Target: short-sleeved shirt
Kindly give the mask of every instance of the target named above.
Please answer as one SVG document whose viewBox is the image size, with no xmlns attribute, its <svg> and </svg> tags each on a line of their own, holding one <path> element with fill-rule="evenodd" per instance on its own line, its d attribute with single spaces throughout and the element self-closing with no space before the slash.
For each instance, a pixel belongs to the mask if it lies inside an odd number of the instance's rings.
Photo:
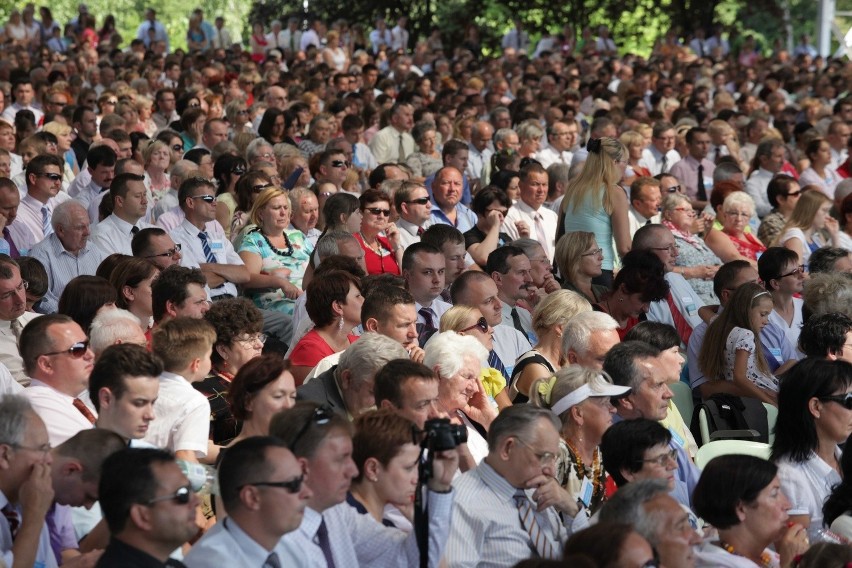
<svg viewBox="0 0 852 568">
<path fill-rule="evenodd" d="M 734 365 L 737 350 L 744 350 L 748 352 L 749 356 L 747 366 L 747 378 L 758 387 L 777 392 L 778 390 L 778 380 L 773 376 L 762 373 L 757 367 L 755 357 L 755 338 L 753 332 L 747 329 L 738 327 L 734 327 L 727 338 L 725 350 L 726 364 L 724 373 L 725 380 L 733 381 Z"/>
<path fill-rule="evenodd" d="M 285 234 L 292 247 L 292 254 L 289 250 L 273 249 L 269 242 L 263 235 L 260 230 L 254 230 L 245 235 L 240 245 L 239 252 L 248 252 L 256 254 L 262 258 L 262 271 L 271 272 L 282 268 L 290 271 L 288 281 L 302 290 L 302 279 L 313 249 L 310 243 L 299 230 L 286 231 Z M 260 289 L 250 290 L 248 294 L 259 308 L 277 310 L 291 315 L 294 307 L 294 300 L 288 299 L 281 288 L 274 289 Z"/>
</svg>

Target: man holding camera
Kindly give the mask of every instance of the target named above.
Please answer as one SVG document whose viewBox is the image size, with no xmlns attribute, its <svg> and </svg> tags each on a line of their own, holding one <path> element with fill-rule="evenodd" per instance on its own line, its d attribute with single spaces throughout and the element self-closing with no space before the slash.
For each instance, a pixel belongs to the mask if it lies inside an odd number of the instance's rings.
<svg viewBox="0 0 852 568">
<path fill-rule="evenodd" d="M 365 566 L 375 568 L 419 565 L 420 552 L 415 531 L 410 534 L 379 524 L 368 515 L 362 515 L 345 502 L 352 480 L 358 472 L 352 457 L 352 426 L 346 418 L 323 406 L 310 402 L 299 402 L 294 407 L 276 414 L 270 425 L 270 434 L 283 440 L 308 474 L 305 482 L 312 493 L 300 527 L 282 538 L 282 552 L 290 556 L 281 566 L 303 566 L 306 559 L 311 566 L 334 568 Z M 429 525 L 429 566 L 438 566 L 448 537 L 453 501 L 451 482 L 458 466 L 457 450 L 435 452 L 433 459 L 433 474 L 426 484 Z"/>
</svg>

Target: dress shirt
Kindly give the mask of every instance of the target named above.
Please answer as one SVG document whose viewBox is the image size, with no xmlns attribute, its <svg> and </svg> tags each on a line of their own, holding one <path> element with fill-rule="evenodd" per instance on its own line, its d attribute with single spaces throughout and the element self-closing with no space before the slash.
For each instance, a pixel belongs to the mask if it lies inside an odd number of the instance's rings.
<svg viewBox="0 0 852 568">
<path fill-rule="evenodd" d="M 808 515 L 810 519 L 809 537 L 814 538 L 816 530 L 822 528 L 823 522 L 823 505 L 825 501 L 832 493 L 833 487 L 840 484 L 842 480 L 838 472 L 812 451 L 807 460 L 800 462 L 795 462 L 787 458 L 778 461 L 778 476 L 784 493 L 791 503 L 790 515 Z M 835 447 L 836 462 L 840 463 L 842 453 L 840 449 Z"/>
<path fill-rule="evenodd" d="M 322 232 L 315 227 L 310 229 L 309 229 L 307 233 L 303 232 L 304 240 L 312 243 L 313 247 L 315 247 L 318 240 L 322 233 Z M 287 230 L 299 230 L 301 233 L 301 230 L 295 227 L 291 224 Z"/>
<path fill-rule="evenodd" d="M 503 568 L 535 556 L 529 534 L 522 524 L 514 497 L 517 489 L 483 460 L 476 468 L 461 475 L 455 483 L 456 498 L 446 556 L 447 563 L 454 568 Z M 563 543 L 568 539 L 568 532 L 551 506 L 541 512 L 533 510 L 541 532 L 554 544 L 554 552 L 561 558 Z M 524 491 L 531 502 L 532 489 Z"/>
<path fill-rule="evenodd" d="M 38 306 L 40 313 L 55 313 L 58 309 L 58 300 L 69 281 L 81 275 L 94 275 L 99 265 L 108 254 L 89 243 L 75 255 L 66 250 L 55 232 L 51 234 L 32 248 L 29 255 L 40 261 L 47 271 L 48 281 L 48 290 Z"/>
<path fill-rule="evenodd" d="M 70 197 L 75 198 L 92 182 L 91 172 L 82 164 L 80 164 L 80 171 L 69 184 L 66 190 Z"/>
<path fill-rule="evenodd" d="M 699 200 L 699 182 L 704 184 L 706 200 L 709 200 L 713 182 L 712 182 L 715 165 L 709 160 L 705 158 L 701 160 L 700 165 L 703 166 L 703 180 L 698 180 L 698 173 L 699 161 L 690 155 L 688 155 L 676 163 L 668 172 L 677 178 L 684 189 L 686 195 L 692 200 Z"/>
<path fill-rule="evenodd" d="M 559 152 L 550 146 L 547 146 L 536 153 L 535 157 L 546 170 L 551 165 L 555 163 L 562 163 L 570 167 L 572 161 L 573 155 L 570 151 L 565 151 Z"/>
<path fill-rule="evenodd" d="M 16 103 L 12 103 L 2 112 L 2 117 L 14 125 L 14 120 L 17 113 L 21 110 L 29 110 L 33 112 L 35 119 L 35 124 L 37 125 L 41 124 L 44 114 L 42 110 L 31 105 L 26 106 Z"/>
<path fill-rule="evenodd" d="M 417 324 L 426 324 L 424 317 L 419 313 L 421 309 L 431 309 L 433 321 L 432 322 L 435 329 L 439 328 L 439 323 L 442 316 L 448 310 L 453 307 L 453 305 L 444 301 L 438 297 L 433 300 L 429 306 L 415 302 L 415 308 L 418 313 L 417 320 Z"/>
<path fill-rule="evenodd" d="M 630 235 L 632 239 L 638 229 L 647 224 L 648 220 L 652 224 L 657 224 L 661 223 L 661 217 L 659 213 L 656 214 L 650 218 L 646 218 L 642 214 L 635 210 L 633 206 L 629 206 L 628 217 Z"/>
<path fill-rule="evenodd" d="M 50 217 L 57 205 L 71 199 L 65 192 L 61 192 L 54 197 L 43 203 L 35 199 L 28 194 L 22 197 L 15 221 L 9 225 L 10 233 L 22 256 L 27 254 L 34 245 L 45 238 L 41 208 L 47 205 Z"/>
<path fill-rule="evenodd" d="M 21 384 L 17 382 L 5 365 L 0 362 L 0 399 L 3 395 L 10 394 L 21 394 L 24 388 Z"/>
<path fill-rule="evenodd" d="M 155 221 L 162 215 L 174 208 L 179 208 L 178 194 L 176 189 L 169 189 L 166 193 L 161 196 L 151 209 L 151 218 Z"/>
<path fill-rule="evenodd" d="M 301 30 L 291 31 L 289 27 L 281 31 L 282 46 L 286 49 L 290 49 L 293 54 L 299 51 L 302 34 Z"/>
<path fill-rule="evenodd" d="M 93 227 L 99 223 L 99 213 L 98 209 L 104 194 L 107 193 L 109 188 L 103 188 L 97 185 L 93 179 L 86 186 L 82 187 L 74 198 L 82 204 L 87 211 L 89 215 L 90 222 Z"/>
<path fill-rule="evenodd" d="M 307 50 L 310 45 L 313 45 L 319 49 L 321 46 L 321 42 L 317 33 L 314 29 L 311 28 L 303 32 L 300 39 L 299 46 L 299 50 L 303 52 Z"/>
<path fill-rule="evenodd" d="M 210 404 L 205 396 L 193 388 L 189 381 L 179 375 L 164 371 L 159 378 L 159 394 L 154 406 L 156 420 L 152 421 L 144 441 L 157 447 L 167 449 L 173 452 L 184 450 L 195 451 L 199 459 L 207 455 L 210 421 Z"/>
<path fill-rule="evenodd" d="M 451 222 L 444 212 L 437 205 L 433 203 L 429 224 L 445 224 L 454 226 L 462 233 L 464 233 L 472 228 L 476 223 L 476 215 L 467 207 L 459 202 L 455 207 L 456 211 L 456 223 Z"/>
<path fill-rule="evenodd" d="M 501 45 L 504 50 L 508 48 L 513 48 L 519 51 L 526 51 L 530 43 L 529 36 L 527 32 L 513 27 L 513 28 L 504 35 L 501 41 Z"/>
<path fill-rule="evenodd" d="M 61 392 L 50 386 L 33 378 L 29 386 L 24 391 L 24 395 L 30 402 L 34 410 L 45 423 L 48 433 L 51 446 L 56 447 L 82 430 L 87 430 L 93 427 L 92 423 L 74 405 L 74 397 Z M 85 392 L 77 397 L 84 402 L 92 414 L 97 418 L 97 413 L 94 409 L 89 399 Z"/>
<path fill-rule="evenodd" d="M 394 127 L 389 125 L 377 132 L 370 141 L 369 147 L 378 163 L 395 162 L 404 162 L 406 157 L 411 154 L 416 150 L 415 143 L 410 133 L 406 132 L 401 132 Z M 399 147 L 400 135 L 403 142 L 404 156 L 399 156 Z"/>
<path fill-rule="evenodd" d="M 514 328 L 511 324 L 507 325 L 501 323 L 493 327 L 494 331 L 493 338 L 493 350 L 501 360 L 510 378 L 518 358 L 531 349 L 531 344 L 528 337 Z"/>
<path fill-rule="evenodd" d="M 0 320 L 0 361 L 8 370 L 17 382 L 24 386 L 28 385 L 30 381 L 23 369 L 23 363 L 18 348 L 17 339 L 11 328 L 11 322 L 7 320 Z M 32 319 L 42 315 L 32 312 L 26 312 L 17 318 L 24 328 Z"/>
<path fill-rule="evenodd" d="M 181 265 L 187 267 L 196 268 L 207 261 L 201 242 L 198 236 L 200 230 L 184 218 L 182 223 L 169 234 L 175 243 L 180 243 L 182 256 Z M 209 222 L 205 228 L 208 234 L 210 246 L 219 263 L 244 266 L 244 262 L 236 252 L 232 244 L 226 237 L 220 225 L 216 224 L 215 230 L 210 231 Z M 211 290 L 211 299 L 223 294 L 230 294 L 238 297 L 238 291 L 236 285 L 230 282 L 226 282 L 221 287 Z"/>
<path fill-rule="evenodd" d="M 146 48 L 151 49 L 151 40 L 149 36 L 149 30 L 153 28 L 154 32 L 153 41 L 161 41 L 165 43 L 167 53 L 169 50 L 169 38 L 163 24 L 159 20 L 151 21 L 146 19 L 138 26 L 136 38 L 142 40 Z"/>
<path fill-rule="evenodd" d="M 409 37 L 409 33 L 404 27 L 403 29 L 398 25 L 391 30 L 391 49 L 395 51 L 400 50 L 404 52 L 408 52 Z"/>
<path fill-rule="evenodd" d="M 519 306 L 514 306 L 518 314 L 521 324 L 525 331 L 530 344 L 535 344 L 537 341 L 536 335 L 533 331 L 531 313 L 526 309 Z M 503 301 L 501 311 L 502 320 L 501 325 L 505 325 L 519 331 L 515 328 L 511 313 L 513 307 Z M 504 361 L 505 366 L 506 361 Z"/>
<path fill-rule="evenodd" d="M 280 541 L 272 551 L 268 551 L 248 535 L 230 516 L 210 528 L 198 542 L 194 544 L 183 562 L 190 568 L 206 568 L 212 566 L 235 566 L 261 568 L 271 552 L 276 553 L 280 561 L 284 558 L 290 559 L 282 549 Z M 282 567 L 308 566 L 304 559 L 300 559 L 297 563 L 281 562 Z"/>
<path fill-rule="evenodd" d="M 705 305 L 700 297 L 682 275 L 670 271 L 664 276 L 670 286 L 670 292 L 677 308 L 693 330 L 702 322 L 697 310 Z M 647 317 L 648 321 L 655 321 L 668 324 L 676 327 L 667 299 L 651 302 Z"/>
<path fill-rule="evenodd" d="M 115 214 L 111 214 L 96 226 L 93 229 L 90 238 L 90 242 L 101 250 L 105 256 L 115 253 L 119 253 L 132 256 L 131 243 L 134 234 L 132 230 L 136 226 L 139 230 L 152 227 L 154 226 L 141 220 L 137 221 L 135 225 L 132 225 L 128 222 L 119 218 Z"/>
<path fill-rule="evenodd" d="M 378 54 L 379 49 L 382 45 L 390 47 L 392 43 L 392 38 L 391 31 L 386 28 L 383 30 L 374 29 L 369 33 L 369 38 L 373 54 Z"/>
<path fill-rule="evenodd" d="M 109 543 L 101 557 L 97 563 L 95 568 L 162 568 L 166 567 L 175 568 L 186 567 L 182 562 L 170 558 L 167 563 L 161 562 L 157 559 L 143 551 L 112 537 Z"/>
<path fill-rule="evenodd" d="M 408 534 L 400 530 L 384 526 L 368 515 L 361 515 L 345 501 L 320 513 L 307 507 L 300 528 L 284 536 L 281 541 L 290 558 L 306 559 L 311 568 L 326 568 L 327 564 L 320 548 L 314 539 L 320 524 L 324 519 L 327 529 L 331 548 L 336 568 L 358 568 L 364 566 L 375 568 L 410 566 L 418 566 L 420 557 L 415 532 Z M 429 491 L 426 498 L 429 517 L 429 566 L 437 567 L 440 563 L 448 537 L 453 503 L 453 493 L 441 494 Z M 290 566 L 285 561 L 281 566 Z"/>
<path fill-rule="evenodd" d="M 769 322 L 773 323 L 783 330 L 787 340 L 794 351 L 796 350 L 803 323 L 803 300 L 800 298 L 792 297 L 793 307 L 793 318 L 792 323 L 788 325 L 787 321 L 774 308 L 770 313 L 769 318 Z"/>
<path fill-rule="evenodd" d="M 220 48 L 225 49 L 230 48 L 233 44 L 230 32 L 224 28 L 215 28 L 211 40 L 211 44 L 214 49 L 218 49 Z"/>
<path fill-rule="evenodd" d="M 656 147 L 652 145 L 642 151 L 642 157 L 640 160 L 639 165 L 647 168 L 650 172 L 651 176 L 655 176 L 662 172 L 662 160 L 663 156 Z M 674 164 L 681 159 L 680 155 L 676 150 L 672 149 L 666 153 L 666 165 L 665 172 L 669 172 Z"/>
<path fill-rule="evenodd" d="M 400 217 L 395 223 L 399 231 L 399 238 L 400 245 L 404 250 L 414 243 L 419 242 L 421 239 L 418 233 L 420 229 L 425 230 L 432 224 L 427 220 L 422 226 L 418 226 Z"/>
<path fill-rule="evenodd" d="M 758 217 L 762 218 L 771 212 L 772 206 L 768 199 L 767 189 L 769 183 L 776 174 L 767 170 L 760 168 L 749 177 L 745 185 L 745 190 L 748 195 L 751 196 L 755 203 L 755 211 Z"/>
<path fill-rule="evenodd" d="M 460 200 L 460 203 L 466 206 L 470 206 L 472 199 L 469 180 L 467 175 L 463 172 L 462 177 L 462 196 Z M 426 177 L 423 185 L 426 187 L 429 197 L 433 204 L 435 203 L 432 189 L 432 185 L 434 181 L 437 170 L 436 172 Z"/>
<path fill-rule="evenodd" d="M 33 565 L 41 568 L 57 568 L 57 561 L 51 546 L 49 533 L 46 522 L 44 523 L 40 537 L 36 554 L 36 563 Z M 14 563 L 14 556 L 12 551 L 13 543 L 10 529 L 7 518 L 0 513 L 0 565 L 12 567 Z M 7 497 L 0 490 L 0 510 L 10 504 Z M 17 511 L 19 518 L 22 518 L 20 507 L 12 507 Z"/>
<path fill-rule="evenodd" d="M 536 210 L 531 207 L 520 198 L 509 209 L 505 217 L 502 229 L 512 240 L 519 239 L 520 235 L 516 226 L 516 221 L 524 221 L 528 226 L 530 233 L 530 238 L 540 242 L 548 258 L 552 263 L 555 249 L 555 240 L 558 224 L 558 215 L 543 205 Z M 546 238 L 542 243 L 536 231 L 536 224 L 534 218 L 536 214 L 540 215 Z"/>
<path fill-rule="evenodd" d="M 356 168 L 362 169 L 370 171 L 374 169 L 378 166 L 378 162 L 370 149 L 368 145 L 358 142 L 353 145 L 353 156 L 352 161 Z"/>
<path fill-rule="evenodd" d="M 481 152 L 475 148 L 472 144 L 468 144 L 468 150 L 469 150 L 467 167 L 465 173 L 467 178 L 475 180 L 479 180 L 482 176 L 484 164 L 490 162 L 493 152 L 490 148 L 487 147 Z"/>
</svg>

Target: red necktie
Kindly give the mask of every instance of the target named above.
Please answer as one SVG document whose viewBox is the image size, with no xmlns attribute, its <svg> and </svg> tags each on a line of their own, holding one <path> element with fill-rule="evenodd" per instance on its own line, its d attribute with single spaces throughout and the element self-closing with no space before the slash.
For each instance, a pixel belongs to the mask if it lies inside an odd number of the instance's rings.
<svg viewBox="0 0 852 568">
<path fill-rule="evenodd" d="M 95 417 L 82 400 L 75 398 L 73 400 L 73 405 L 93 426 L 96 421 Z"/>
<path fill-rule="evenodd" d="M 1 509 L 1 510 L 8 523 L 12 540 L 14 541 L 20 526 L 20 518 L 16 510 L 8 503 Z"/>
<path fill-rule="evenodd" d="M 673 299 L 671 292 L 666 295 L 666 300 L 669 306 L 676 329 L 684 344 L 688 344 L 690 336 L 693 331 L 692 327 L 688 321 L 683 316 L 678 309 Z"/>
</svg>

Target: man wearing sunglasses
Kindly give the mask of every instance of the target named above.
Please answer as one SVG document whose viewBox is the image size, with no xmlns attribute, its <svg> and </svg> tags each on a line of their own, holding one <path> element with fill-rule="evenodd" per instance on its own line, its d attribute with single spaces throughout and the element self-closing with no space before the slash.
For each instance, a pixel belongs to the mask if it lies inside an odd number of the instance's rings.
<svg viewBox="0 0 852 568">
<path fill-rule="evenodd" d="M 281 560 L 289 557 L 281 542 L 281 536 L 299 528 L 307 503 L 313 496 L 299 462 L 283 442 L 275 438 L 263 436 L 245 439 L 228 448 L 218 468 L 220 496 L 228 517 L 217 523 L 194 546 L 183 562 L 190 568 L 206 568 L 212 565 L 259 566 L 295 566 L 299 563 L 282 564 Z"/>
<path fill-rule="evenodd" d="M 9 227 L 10 232 L 21 253 L 24 254 L 53 231 L 50 221 L 54 209 L 58 204 L 70 199 L 67 193 L 61 191 L 62 175 L 64 164 L 58 156 L 43 154 L 32 158 L 27 165 L 26 170 L 27 193 L 21 199 L 16 219 Z"/>
<path fill-rule="evenodd" d="M 394 205 L 399 217 L 396 223 L 399 230 L 400 244 L 404 250 L 414 243 L 419 242 L 422 234 L 430 225 L 431 207 L 431 201 L 425 186 L 415 182 L 403 182 L 399 189 L 394 194 Z"/>
<path fill-rule="evenodd" d="M 108 457 L 103 464 L 99 486 L 100 505 L 112 539 L 97 564 L 100 568 L 164 567 L 173 551 L 194 537 L 199 531 L 196 521 L 196 509 L 200 501 L 171 453 L 157 449 L 124 449 Z M 171 560 L 167 566 L 184 566 L 179 562 Z"/>
</svg>

